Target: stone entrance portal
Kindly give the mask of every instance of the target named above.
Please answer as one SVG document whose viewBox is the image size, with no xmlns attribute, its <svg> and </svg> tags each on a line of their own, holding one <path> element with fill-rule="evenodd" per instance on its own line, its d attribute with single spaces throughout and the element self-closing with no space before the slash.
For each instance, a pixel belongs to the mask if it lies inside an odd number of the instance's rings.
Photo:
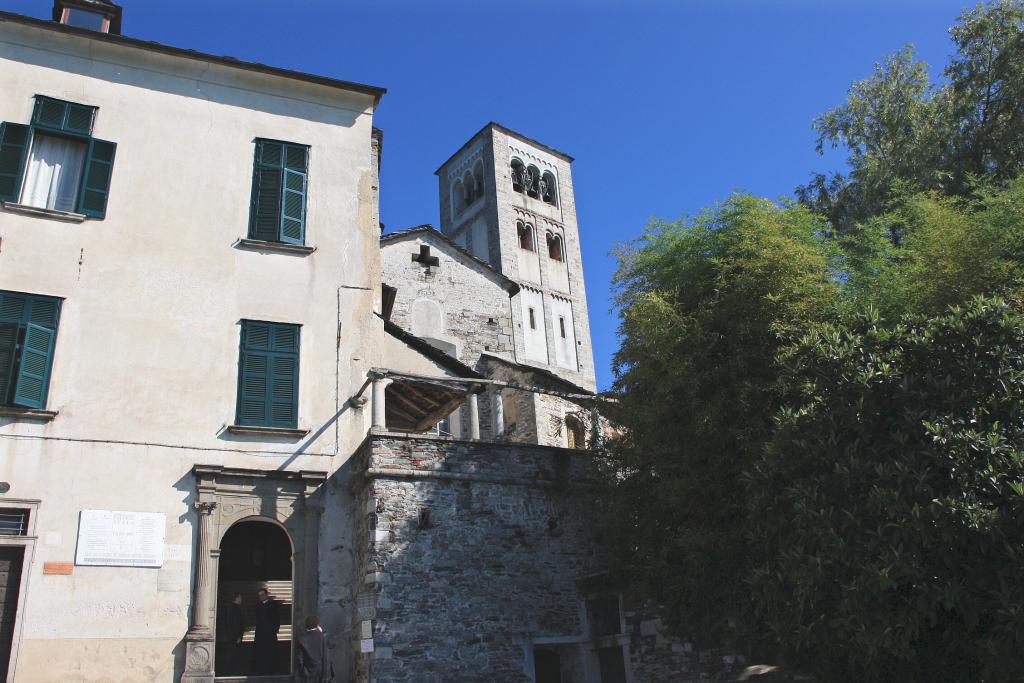
<svg viewBox="0 0 1024 683">
<path fill-rule="evenodd" d="M 217 616 L 224 611 L 219 609 L 221 566 L 225 567 L 223 576 L 266 576 L 258 579 L 242 579 L 243 607 L 253 608 L 256 584 L 261 581 L 284 602 L 290 595 L 289 606 L 281 606 L 282 623 L 275 657 L 287 657 L 284 665 L 277 659 L 281 678 L 286 681 L 292 634 L 307 614 L 315 614 L 317 601 L 317 539 L 321 506 L 313 495 L 326 479 L 326 472 L 296 471 L 269 471 L 196 464 L 192 471 L 196 481 L 196 542 L 191 625 L 186 636 L 185 670 L 181 678 L 182 683 L 214 683 L 215 663 L 221 661 L 216 652 Z"/>
<path fill-rule="evenodd" d="M 293 597 L 292 564 L 292 543 L 284 529 L 275 523 L 253 519 L 239 522 L 230 527 L 221 541 L 217 593 L 218 611 L 216 625 L 217 652 L 215 670 L 216 676 L 269 675 L 290 674 L 291 657 Z M 257 618 L 257 592 L 266 589 L 272 602 L 271 608 L 280 625 L 276 641 L 272 646 L 255 641 Z M 242 641 L 239 645 L 235 639 L 240 626 Z M 241 603 L 235 604 L 236 595 Z"/>
</svg>

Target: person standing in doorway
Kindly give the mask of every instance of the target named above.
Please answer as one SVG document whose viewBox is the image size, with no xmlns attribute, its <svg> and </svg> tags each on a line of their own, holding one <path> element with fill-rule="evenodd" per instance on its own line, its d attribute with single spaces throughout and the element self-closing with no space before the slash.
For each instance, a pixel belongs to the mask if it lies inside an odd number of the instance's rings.
<svg viewBox="0 0 1024 683">
<path fill-rule="evenodd" d="M 217 632 L 218 638 L 218 653 L 224 673 L 230 675 L 236 675 L 241 673 L 241 646 L 244 629 L 244 625 L 242 613 L 242 594 L 238 592 L 233 595 L 232 600 L 226 607 Z"/>
<path fill-rule="evenodd" d="M 305 620 L 305 631 L 297 640 L 296 655 L 295 680 L 299 683 L 334 683 L 334 672 L 328 649 L 327 639 L 320 625 L 319 618 L 315 615 L 308 615 Z"/>
<path fill-rule="evenodd" d="M 253 648 L 253 675 L 266 675 L 274 673 L 274 667 L 278 634 L 280 627 L 280 612 L 278 602 L 271 598 L 266 589 L 260 589 L 257 594 L 257 602 L 255 610 L 255 628 Z"/>
</svg>

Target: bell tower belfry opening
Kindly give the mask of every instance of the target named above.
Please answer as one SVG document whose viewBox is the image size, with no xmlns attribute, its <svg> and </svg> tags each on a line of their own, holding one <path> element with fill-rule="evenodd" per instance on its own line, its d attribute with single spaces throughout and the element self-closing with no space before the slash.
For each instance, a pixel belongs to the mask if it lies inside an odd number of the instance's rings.
<svg viewBox="0 0 1024 683">
<path fill-rule="evenodd" d="M 439 181 L 442 233 L 522 287 L 514 298 L 512 310 L 516 361 L 543 368 L 591 391 L 596 385 L 571 167 L 573 157 L 492 122 L 478 132 L 436 171 Z"/>
</svg>

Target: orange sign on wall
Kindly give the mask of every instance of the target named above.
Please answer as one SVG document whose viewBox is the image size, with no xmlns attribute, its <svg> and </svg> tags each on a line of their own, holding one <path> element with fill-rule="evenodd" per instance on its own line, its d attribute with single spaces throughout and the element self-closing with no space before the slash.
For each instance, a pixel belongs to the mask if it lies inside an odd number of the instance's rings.
<svg viewBox="0 0 1024 683">
<path fill-rule="evenodd" d="M 69 562 L 45 562 L 43 565 L 43 575 L 71 575 L 73 572 L 73 563 Z"/>
</svg>

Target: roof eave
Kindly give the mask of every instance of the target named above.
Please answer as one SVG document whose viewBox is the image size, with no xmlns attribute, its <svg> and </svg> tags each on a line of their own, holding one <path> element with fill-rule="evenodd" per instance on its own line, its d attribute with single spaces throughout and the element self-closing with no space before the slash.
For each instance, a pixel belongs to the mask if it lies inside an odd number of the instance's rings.
<svg viewBox="0 0 1024 683">
<path fill-rule="evenodd" d="M 64 34 L 116 45 L 225 66 L 232 68 L 274 76 L 373 96 L 375 109 L 383 95 L 387 92 L 385 88 L 321 76 L 215 55 L 114 34 L 104 33 L 62 24 L 14 13 L 0 11 L 0 23 L 9 22 Z"/>
</svg>

